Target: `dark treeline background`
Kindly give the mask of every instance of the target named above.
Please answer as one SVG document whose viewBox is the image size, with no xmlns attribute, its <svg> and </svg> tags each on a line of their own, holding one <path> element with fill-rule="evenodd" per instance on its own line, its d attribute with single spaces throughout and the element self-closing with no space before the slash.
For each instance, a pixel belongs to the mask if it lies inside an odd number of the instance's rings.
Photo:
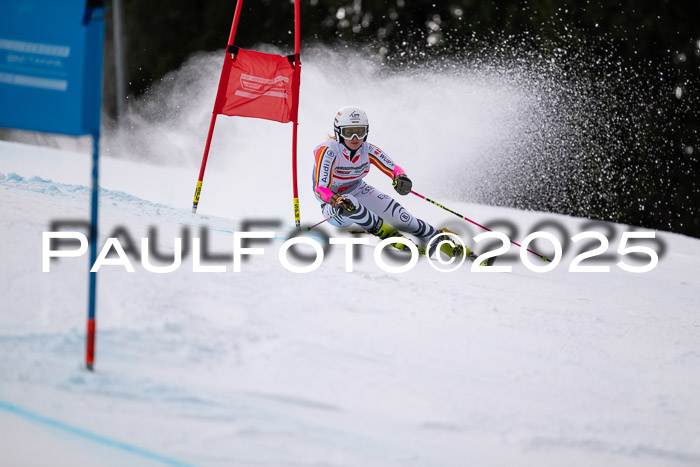
<svg viewBox="0 0 700 467">
<path fill-rule="evenodd" d="M 634 79 L 613 92 L 625 93 L 625 85 L 641 88 L 649 100 L 633 128 L 612 128 L 612 136 L 625 142 L 606 164 L 607 176 L 594 189 L 599 195 L 596 203 L 577 204 L 576 190 L 571 190 L 564 204 L 550 205 L 546 190 L 523 197 L 514 207 L 548 210 L 679 232 L 700 238 L 700 188 L 698 184 L 700 146 L 700 2 L 664 0 L 641 2 L 633 0 L 582 0 L 570 4 L 549 0 L 484 2 L 473 0 L 303 0 L 301 4 L 302 49 L 314 42 L 336 47 L 361 48 L 389 66 L 400 67 L 447 57 L 469 60 L 471 54 L 483 53 L 490 48 L 512 47 L 514 56 L 533 53 L 545 60 L 567 50 L 573 68 L 578 55 L 585 54 L 589 79 L 597 80 L 627 68 Z M 137 97 L 195 52 L 221 50 L 226 46 L 235 7 L 235 0 L 122 0 L 127 70 L 128 94 Z M 274 44 L 291 53 L 293 49 L 293 2 L 286 0 L 249 0 L 244 3 L 235 44 L 247 48 L 259 43 Z M 108 11 L 107 44 L 109 48 L 111 22 Z M 109 90 L 105 96 L 109 105 Z"/>
</svg>

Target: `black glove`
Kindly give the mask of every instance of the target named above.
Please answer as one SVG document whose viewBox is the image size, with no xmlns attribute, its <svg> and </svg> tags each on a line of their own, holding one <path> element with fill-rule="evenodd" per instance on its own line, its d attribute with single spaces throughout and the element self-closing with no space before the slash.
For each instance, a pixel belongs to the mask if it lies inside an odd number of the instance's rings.
<svg viewBox="0 0 700 467">
<path fill-rule="evenodd" d="M 406 195 L 411 192 L 412 187 L 412 183 L 410 179 L 404 174 L 397 174 L 393 180 L 393 186 L 396 191 L 401 195 Z"/>
<path fill-rule="evenodd" d="M 338 209 L 341 215 L 345 215 L 346 216 L 355 211 L 356 207 L 354 205 L 351 200 L 339 194 L 335 194 L 330 198 L 330 202 L 333 207 Z"/>
</svg>

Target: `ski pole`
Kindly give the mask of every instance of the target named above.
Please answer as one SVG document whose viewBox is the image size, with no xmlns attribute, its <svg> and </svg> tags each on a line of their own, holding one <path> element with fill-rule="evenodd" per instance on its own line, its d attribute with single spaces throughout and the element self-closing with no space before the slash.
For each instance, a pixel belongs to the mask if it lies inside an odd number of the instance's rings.
<svg viewBox="0 0 700 467">
<path fill-rule="evenodd" d="M 329 216 L 317 223 L 309 227 L 307 227 L 307 231 L 309 231 L 315 227 L 329 220 L 339 214 L 340 211 L 337 212 Z"/>
<path fill-rule="evenodd" d="M 465 216 L 450 209 L 441 204 L 434 201 L 412 190 L 411 193 L 451 213 L 487 231 L 492 232 L 492 230 L 470 219 Z M 549 258 L 529 249 L 525 249 L 529 252 L 539 257 L 545 261 L 552 262 Z M 522 249 L 521 245 L 509 239 L 511 243 Z"/>
</svg>

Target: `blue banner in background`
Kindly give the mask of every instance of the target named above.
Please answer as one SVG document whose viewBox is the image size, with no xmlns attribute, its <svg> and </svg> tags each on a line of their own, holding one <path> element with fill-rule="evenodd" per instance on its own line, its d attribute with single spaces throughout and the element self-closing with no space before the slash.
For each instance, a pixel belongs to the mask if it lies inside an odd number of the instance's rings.
<svg viewBox="0 0 700 467">
<path fill-rule="evenodd" d="M 2 0 L 0 4 L 0 127 L 73 135 L 95 134 L 99 132 L 100 120 L 102 73 L 102 54 L 104 31 L 103 2 L 90 0 L 26 0 L 12 1 Z"/>
<path fill-rule="evenodd" d="M 94 264 L 97 252 L 99 144 L 102 78 L 102 58 L 104 38 L 104 0 L 0 0 L 0 127 L 70 135 L 92 135 L 93 155 L 91 201 L 90 264 Z M 86 343 L 86 367 L 93 371 L 96 321 L 96 273 L 89 272 L 88 320 Z"/>
</svg>

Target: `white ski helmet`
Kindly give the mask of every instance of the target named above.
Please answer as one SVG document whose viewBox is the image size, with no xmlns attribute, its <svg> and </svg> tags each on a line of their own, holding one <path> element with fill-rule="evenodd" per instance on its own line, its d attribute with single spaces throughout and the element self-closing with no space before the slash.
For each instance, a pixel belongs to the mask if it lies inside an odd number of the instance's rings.
<svg viewBox="0 0 700 467">
<path fill-rule="evenodd" d="M 339 142 L 343 143 L 345 138 L 351 139 L 353 136 L 357 136 L 360 140 L 366 141 L 368 133 L 369 127 L 368 119 L 366 114 L 361 108 L 350 106 L 346 106 L 337 111 L 334 121 L 334 129 L 335 135 Z"/>
</svg>

